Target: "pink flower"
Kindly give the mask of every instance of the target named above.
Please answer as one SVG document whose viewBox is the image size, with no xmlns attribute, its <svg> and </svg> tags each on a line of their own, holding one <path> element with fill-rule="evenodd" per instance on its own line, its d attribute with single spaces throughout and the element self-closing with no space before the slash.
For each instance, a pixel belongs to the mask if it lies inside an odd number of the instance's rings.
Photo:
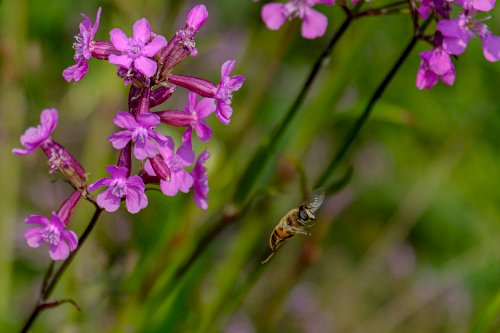
<svg viewBox="0 0 500 333">
<path fill-rule="evenodd" d="M 473 10 L 487 12 L 493 9 L 495 5 L 496 0 L 454 0 L 454 2 L 458 4 L 467 10 Z"/>
<path fill-rule="evenodd" d="M 291 0 L 286 3 L 271 3 L 267 4 L 262 7 L 261 16 L 267 27 L 272 30 L 278 30 L 286 21 L 297 17 L 302 20 L 301 32 L 303 37 L 308 39 L 312 39 L 323 36 L 325 34 L 328 23 L 327 17 L 318 11 L 312 9 L 313 6 L 317 4 L 333 5 L 334 1 L 332 0 Z"/>
<path fill-rule="evenodd" d="M 190 165 L 194 162 L 194 153 L 192 149 L 191 138 L 191 134 L 184 133 L 183 138 L 183 143 L 174 154 L 174 144 L 173 140 L 169 140 L 166 145 L 160 146 L 158 147 L 162 158 L 170 171 L 170 179 L 160 179 L 160 185 L 161 191 L 168 196 L 175 196 L 179 191 L 187 193 L 193 184 L 193 176 L 183 168 Z M 151 166 L 150 161 L 146 161 L 144 169 L 151 177 L 156 174 Z"/>
<path fill-rule="evenodd" d="M 458 18 L 452 19 L 444 19 L 439 21 L 437 29 L 443 34 L 443 47 L 448 53 L 456 55 L 462 54 L 465 50 L 471 37 L 478 35 L 482 41 L 483 45 L 483 54 L 488 61 L 494 62 L 500 60 L 500 37 L 494 35 L 489 31 L 487 26 L 479 20 L 474 17 L 475 13 L 471 12 L 467 14 L 462 13 Z"/>
<path fill-rule="evenodd" d="M 110 35 L 111 41 L 115 48 L 122 52 L 122 55 L 115 55 L 113 54 L 109 56 L 109 62 L 124 68 L 129 69 L 132 67 L 147 77 L 152 77 L 156 73 L 157 67 L 157 63 L 152 58 L 163 48 L 167 45 L 166 39 L 162 35 L 157 35 L 153 37 L 149 23 L 146 19 L 142 18 L 134 23 L 133 28 L 133 37 L 128 38 L 123 31 L 117 28 L 111 30 Z"/>
<path fill-rule="evenodd" d="M 131 141 L 135 142 L 133 150 L 134 156 L 141 161 L 147 157 L 154 157 L 157 153 L 157 144 L 155 143 L 163 144 L 167 142 L 167 138 L 161 134 L 155 132 L 154 129 L 160 122 L 160 118 L 156 115 L 151 113 L 139 114 L 135 117 L 126 112 L 119 112 L 114 119 L 114 123 L 118 126 L 126 130 L 110 135 L 109 140 L 115 149 L 123 149 Z"/>
<path fill-rule="evenodd" d="M 100 6 L 97 12 L 95 21 L 92 27 L 90 18 L 84 14 L 81 14 L 84 18 L 79 27 L 81 32 L 75 36 L 75 43 L 72 45 L 75 50 L 74 59 L 76 64 L 65 69 L 62 75 L 67 82 L 71 82 L 73 80 L 76 82 L 80 81 L 88 72 L 88 62 L 92 56 L 91 49 L 95 43 L 93 39 L 98 29 L 101 11 Z"/>
<path fill-rule="evenodd" d="M 97 204 L 102 208 L 109 212 L 114 212 L 119 208 L 121 200 L 124 198 L 126 203 L 127 210 L 131 213 L 136 213 L 147 206 L 148 200 L 144 192 L 145 190 L 145 186 L 143 181 L 139 176 L 135 175 L 128 177 L 128 172 L 127 168 L 110 165 L 106 167 L 107 172 L 112 176 L 108 178 L 103 178 L 88 186 L 88 190 L 92 192 L 102 187 L 109 187 L 97 196 Z"/>
<path fill-rule="evenodd" d="M 448 85 L 453 85 L 455 78 L 455 69 L 448 53 L 439 48 L 437 49 L 431 50 L 420 53 L 422 60 L 417 76 L 416 84 L 419 89 L 429 89 L 435 85 L 440 77 L 443 82 Z"/>
<path fill-rule="evenodd" d="M 235 60 L 228 60 L 221 66 L 221 79 L 219 85 L 217 85 L 209 81 L 200 78 L 180 75 L 170 74 L 167 79 L 172 83 L 183 87 L 204 97 L 214 98 L 217 104 L 216 111 L 217 118 L 223 123 L 227 125 L 229 124 L 232 113 L 232 109 L 231 105 L 232 99 L 232 93 L 240 89 L 245 79 L 243 76 L 230 76 L 235 64 Z"/>
<path fill-rule="evenodd" d="M 210 157 L 210 153 L 208 151 L 204 151 L 204 152 L 200 154 L 197 160 L 194 168 L 191 174 L 194 180 L 193 186 L 194 190 L 194 200 L 197 205 L 201 208 L 205 210 L 208 208 L 207 200 L 209 199 L 207 195 L 209 191 L 207 171 L 207 168 L 203 165 L 208 158 Z"/>
<path fill-rule="evenodd" d="M 188 103 L 184 110 L 172 110 L 153 112 L 160 117 L 162 123 L 180 127 L 189 126 L 190 134 L 194 128 L 194 130 L 201 141 L 205 142 L 209 140 L 212 133 L 211 129 L 205 121 L 206 118 L 215 111 L 216 107 L 215 107 L 213 99 L 209 98 L 202 98 L 198 104 L 197 101 L 197 94 L 193 92 L 189 92 L 188 99 Z"/>
<path fill-rule="evenodd" d="M 56 109 L 52 108 L 43 110 L 40 117 L 40 124 L 36 127 L 32 127 L 27 129 L 25 133 L 21 136 L 20 140 L 25 149 L 13 149 L 12 152 L 17 155 L 26 155 L 31 153 L 39 147 L 51 141 L 50 136 L 54 130 L 58 122 L 58 113 Z"/>
<path fill-rule="evenodd" d="M 54 260 L 64 260 L 69 256 L 70 252 L 76 250 L 78 243 L 78 239 L 75 233 L 70 230 L 65 230 L 66 226 L 56 213 L 52 211 L 51 219 L 41 215 L 30 215 L 25 219 L 25 223 L 33 225 L 37 225 L 27 230 L 24 237 L 28 245 L 33 248 L 37 248 L 44 243 L 49 243 L 49 251 L 50 257 Z"/>
<path fill-rule="evenodd" d="M 222 65 L 221 72 L 221 80 L 218 88 L 216 93 L 214 97 L 217 102 L 216 113 L 218 119 L 223 123 L 227 125 L 229 124 L 232 113 L 232 109 L 231 105 L 232 99 L 232 92 L 240 89 L 245 79 L 245 77 L 237 75 L 238 76 L 230 76 L 235 64 L 235 60 L 228 60 Z"/>
</svg>

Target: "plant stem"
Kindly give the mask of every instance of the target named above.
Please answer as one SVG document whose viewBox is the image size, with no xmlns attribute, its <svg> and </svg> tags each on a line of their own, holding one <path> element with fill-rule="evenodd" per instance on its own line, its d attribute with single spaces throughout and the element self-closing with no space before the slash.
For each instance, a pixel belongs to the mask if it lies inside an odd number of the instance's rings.
<svg viewBox="0 0 500 333">
<path fill-rule="evenodd" d="M 431 20 L 426 20 L 418 29 L 396 62 L 384 78 L 373 94 L 361 115 L 348 131 L 336 153 L 331 161 L 320 176 L 315 184 L 315 189 L 324 185 L 330 175 L 334 171 L 345 155 L 358 135 L 360 131 L 368 119 L 376 103 L 381 97 L 387 87 L 394 77 L 415 46 L 421 35 Z"/>
<path fill-rule="evenodd" d="M 43 281 L 39 298 L 36 304 L 21 331 L 23 333 L 27 332 L 30 328 L 42 310 L 64 303 L 69 301 L 52 302 L 48 303 L 46 301 L 60 280 L 65 271 L 72 261 L 93 229 L 102 211 L 100 207 L 96 206 L 96 209 L 89 223 L 81 236 L 77 247 L 62 264 L 55 273 L 52 279 L 49 279 L 54 266 L 54 262 L 51 262 Z"/>
<path fill-rule="evenodd" d="M 253 188 L 264 169 L 272 158 L 274 151 L 279 144 L 284 134 L 297 114 L 304 101 L 306 96 L 310 89 L 325 60 L 331 53 L 336 44 L 344 34 L 354 19 L 354 14 L 348 16 L 315 62 L 308 77 L 287 113 L 283 119 L 270 136 L 269 140 L 257 150 L 238 182 L 237 191 L 234 198 L 234 203 L 240 204 L 246 201 Z M 354 10 L 355 13 L 359 7 L 359 5 Z"/>
</svg>

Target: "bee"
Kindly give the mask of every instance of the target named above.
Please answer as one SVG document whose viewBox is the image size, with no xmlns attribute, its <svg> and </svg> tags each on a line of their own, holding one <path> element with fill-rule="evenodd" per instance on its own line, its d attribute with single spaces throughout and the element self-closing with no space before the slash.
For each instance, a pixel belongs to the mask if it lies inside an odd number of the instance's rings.
<svg viewBox="0 0 500 333">
<path fill-rule="evenodd" d="M 310 230 L 314 224 L 316 210 L 317 211 L 323 203 L 325 196 L 323 189 L 317 189 L 312 194 L 309 200 L 297 208 L 291 210 L 283 216 L 271 235 L 269 241 L 269 246 L 271 250 L 270 255 L 261 263 L 263 264 L 267 263 L 279 248 L 283 245 L 284 241 L 292 237 L 297 234 L 309 235 L 311 234 Z"/>
</svg>

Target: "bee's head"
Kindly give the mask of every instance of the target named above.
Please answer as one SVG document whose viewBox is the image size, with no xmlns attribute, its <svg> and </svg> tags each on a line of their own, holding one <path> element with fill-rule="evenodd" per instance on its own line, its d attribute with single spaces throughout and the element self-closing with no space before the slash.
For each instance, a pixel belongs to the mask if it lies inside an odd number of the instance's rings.
<svg viewBox="0 0 500 333">
<path fill-rule="evenodd" d="M 302 224 L 304 225 L 308 223 L 309 221 L 314 220 L 315 220 L 315 216 L 313 214 L 310 210 L 303 206 L 299 207 L 298 217 L 298 221 Z"/>
</svg>

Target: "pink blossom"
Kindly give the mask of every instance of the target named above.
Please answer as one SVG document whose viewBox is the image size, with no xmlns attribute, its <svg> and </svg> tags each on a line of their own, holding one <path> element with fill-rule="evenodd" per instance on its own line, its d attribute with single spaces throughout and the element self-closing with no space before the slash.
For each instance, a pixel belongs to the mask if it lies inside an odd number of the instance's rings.
<svg viewBox="0 0 500 333">
<path fill-rule="evenodd" d="M 217 103 L 216 112 L 217 118 L 224 124 L 228 125 L 233 111 L 231 106 L 232 98 L 232 93 L 240 89 L 245 79 L 245 77 L 237 75 L 235 76 L 230 76 L 231 73 L 235 65 L 235 60 L 228 60 L 222 65 L 221 72 L 221 80 L 218 88 L 216 93 L 214 97 Z"/>
<path fill-rule="evenodd" d="M 456 55 L 462 54 L 465 50 L 471 37 L 478 35 L 483 43 L 483 54 L 488 61 L 494 62 L 500 60 L 500 37 L 494 35 L 489 31 L 487 26 L 479 20 L 474 17 L 476 13 L 470 12 L 467 14 L 463 13 L 457 18 L 439 20 L 437 29 L 443 34 L 443 47 L 448 53 Z"/>
<path fill-rule="evenodd" d="M 443 82 L 448 85 L 453 85 L 455 78 L 455 69 L 448 53 L 439 48 L 433 50 L 425 51 L 419 54 L 422 60 L 417 76 L 416 84 L 419 89 L 429 89 L 435 85 L 440 77 Z"/>
<path fill-rule="evenodd" d="M 56 109 L 52 108 L 43 110 L 40 117 L 40 124 L 36 127 L 32 127 L 27 129 L 25 133 L 21 136 L 20 140 L 25 149 L 13 149 L 12 152 L 17 155 L 26 155 L 31 153 L 39 147 L 51 141 L 50 136 L 54 130 L 58 122 L 58 113 Z"/>
<path fill-rule="evenodd" d="M 125 129 L 124 131 L 120 131 L 110 136 L 109 139 L 115 149 L 123 149 L 130 141 L 134 142 L 134 146 L 133 150 L 134 156 L 141 161 L 147 157 L 154 157 L 157 153 L 157 143 L 162 144 L 166 142 L 167 138 L 161 134 L 154 131 L 155 127 L 160 124 L 160 118 L 156 115 L 151 113 L 139 114 L 134 118 L 134 116 L 126 112 L 119 112 L 114 119 L 115 124 L 120 127 Z"/>
<path fill-rule="evenodd" d="M 146 19 L 142 18 L 134 23 L 133 28 L 133 37 L 128 38 L 124 32 L 117 28 L 111 30 L 110 35 L 111 41 L 115 48 L 122 52 L 121 56 L 113 54 L 109 56 L 109 62 L 127 69 L 131 69 L 132 67 L 147 77 L 152 77 L 156 73 L 157 67 L 157 63 L 152 58 L 163 48 L 167 45 L 166 39 L 160 35 L 156 35 L 153 37 L 149 23 Z"/>
<path fill-rule="evenodd" d="M 162 123 L 180 127 L 189 126 L 190 134 L 193 129 L 201 141 L 205 142 L 209 140 L 212 133 L 211 129 L 205 121 L 208 116 L 214 112 L 216 108 L 213 99 L 209 98 L 202 98 L 198 104 L 197 101 L 197 94 L 193 92 L 189 92 L 188 98 L 188 102 L 184 110 L 170 110 L 154 112 L 156 114 L 160 117 Z"/>
<path fill-rule="evenodd" d="M 302 20 L 301 32 L 303 37 L 308 39 L 312 39 L 323 36 L 325 34 L 328 23 L 327 17 L 323 14 L 311 8 L 317 4 L 333 5 L 334 1 L 332 0 L 291 0 L 286 3 L 271 3 L 267 4 L 262 7 L 261 16 L 267 27 L 272 30 L 278 30 L 286 21 L 297 17 Z"/>
<path fill-rule="evenodd" d="M 145 190 L 145 186 L 143 181 L 139 176 L 135 175 L 128 177 L 128 168 L 111 165 L 107 165 L 106 170 L 112 176 L 107 178 L 103 178 L 88 186 L 88 190 L 92 192 L 102 187 L 109 187 L 97 196 L 97 204 L 102 208 L 109 212 L 114 212 L 119 208 L 121 200 L 125 199 L 127 210 L 131 213 L 136 213 L 147 206 L 148 200 L 144 192 Z"/>
<path fill-rule="evenodd" d="M 203 165 L 210 156 L 210 154 L 208 151 L 204 151 L 204 152 L 200 154 L 197 160 L 194 168 L 191 174 L 194 180 L 193 186 L 194 190 L 194 200 L 197 205 L 201 208 L 205 210 L 208 208 L 207 200 L 209 199 L 207 195 L 209 191 L 207 171 L 207 168 Z"/>
<path fill-rule="evenodd" d="M 75 233 L 70 230 L 65 230 L 66 225 L 55 212 L 52 212 L 51 219 L 41 215 L 31 215 L 25 218 L 25 223 L 35 225 L 26 231 L 24 237 L 28 245 L 33 248 L 36 248 L 45 243 L 49 244 L 49 251 L 50 257 L 54 260 L 64 260 L 69 256 L 70 252 L 76 250 L 78 243 L 78 239 Z"/>
<path fill-rule="evenodd" d="M 99 6 L 94 24 L 93 26 L 89 17 L 84 14 L 81 14 L 84 18 L 79 27 L 81 32 L 75 36 L 75 43 L 72 45 L 75 50 L 74 59 L 76 64 L 65 69 L 62 75 L 67 82 L 71 82 L 73 80 L 76 82 L 81 80 L 88 72 L 88 62 L 92 56 L 91 49 L 95 43 L 93 39 L 98 29 L 100 16 L 101 12 L 101 8 Z"/>
<path fill-rule="evenodd" d="M 192 149 L 191 138 L 191 134 L 184 133 L 183 138 L 183 143 L 175 153 L 173 140 L 168 140 L 167 144 L 158 147 L 161 156 L 170 170 L 170 180 L 160 179 L 160 185 L 161 191 L 168 196 L 175 196 L 179 191 L 187 193 L 193 184 L 193 176 L 183 168 L 190 165 L 194 162 L 194 153 Z M 150 176 L 154 176 L 155 173 L 149 161 L 145 163 L 145 170 Z"/>
</svg>

